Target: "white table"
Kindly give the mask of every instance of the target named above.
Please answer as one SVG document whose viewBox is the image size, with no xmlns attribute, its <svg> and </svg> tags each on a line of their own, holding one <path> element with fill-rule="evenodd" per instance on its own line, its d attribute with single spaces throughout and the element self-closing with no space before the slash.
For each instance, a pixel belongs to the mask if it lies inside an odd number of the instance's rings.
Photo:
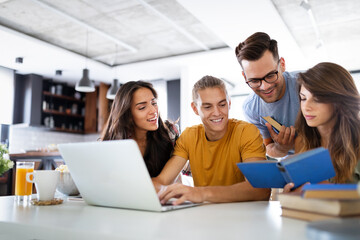
<svg viewBox="0 0 360 240">
<path fill-rule="evenodd" d="M 281 209 L 278 201 L 217 204 L 207 204 L 190 208 L 161 213 L 100 207 L 90 206 L 82 201 L 66 201 L 62 204 L 51 206 L 19 206 L 15 204 L 13 195 L 5 197 L 0 197 L 0 239 L 123 239 L 233 239 L 306 239 L 306 228 L 307 222 L 281 217 Z"/>
</svg>

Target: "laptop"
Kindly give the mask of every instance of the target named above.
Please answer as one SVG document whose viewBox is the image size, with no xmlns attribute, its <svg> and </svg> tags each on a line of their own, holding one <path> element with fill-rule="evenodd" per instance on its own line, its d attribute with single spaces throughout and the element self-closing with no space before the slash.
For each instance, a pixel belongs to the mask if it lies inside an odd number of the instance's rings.
<svg viewBox="0 0 360 240">
<path fill-rule="evenodd" d="M 170 203 L 163 205 L 160 202 L 140 151 L 136 142 L 129 139 L 127 140 L 105 141 L 59 144 L 58 147 L 61 154 L 84 201 L 90 205 L 130 209 L 154 211 L 160 212 L 195 206 L 200 204 L 188 202 L 175 206 Z"/>
</svg>

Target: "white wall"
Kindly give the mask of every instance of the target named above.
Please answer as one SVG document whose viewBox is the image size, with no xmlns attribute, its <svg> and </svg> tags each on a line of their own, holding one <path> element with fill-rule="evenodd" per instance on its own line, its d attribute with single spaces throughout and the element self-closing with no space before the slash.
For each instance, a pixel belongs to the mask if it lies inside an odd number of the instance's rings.
<svg viewBox="0 0 360 240">
<path fill-rule="evenodd" d="M 352 75 L 352 76 L 354 80 L 358 90 L 360 93 L 360 73 L 355 73 L 353 74 Z"/>
<path fill-rule="evenodd" d="M 6 68 L 0 66 L 0 107 L 1 111 L 0 118 L 0 124 L 11 124 L 12 122 L 13 116 L 14 94 L 14 71 L 10 69 Z"/>
<path fill-rule="evenodd" d="M 163 120 L 168 119 L 167 106 L 167 85 L 165 80 L 161 79 L 162 80 L 154 80 L 150 82 L 152 83 L 154 88 L 158 94 L 158 104 L 160 115 L 161 116 Z"/>
</svg>

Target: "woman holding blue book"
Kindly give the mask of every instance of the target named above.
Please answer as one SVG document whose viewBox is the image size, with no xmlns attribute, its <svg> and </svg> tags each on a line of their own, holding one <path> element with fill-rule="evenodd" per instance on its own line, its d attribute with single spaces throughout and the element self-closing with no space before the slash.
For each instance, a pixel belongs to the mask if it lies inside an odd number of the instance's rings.
<svg viewBox="0 0 360 240">
<path fill-rule="evenodd" d="M 322 62 L 303 73 L 299 73 L 297 82 L 300 100 L 300 110 L 298 114 L 295 126 L 298 135 L 295 141 L 295 153 L 302 152 L 319 147 L 323 147 L 329 150 L 336 174 L 337 175 L 328 182 L 337 183 L 354 183 L 360 180 L 360 108 L 360 96 L 353 79 L 349 72 L 342 67 L 336 64 L 327 62 Z M 284 187 L 284 192 L 288 192 L 293 186 L 292 182 Z"/>
</svg>

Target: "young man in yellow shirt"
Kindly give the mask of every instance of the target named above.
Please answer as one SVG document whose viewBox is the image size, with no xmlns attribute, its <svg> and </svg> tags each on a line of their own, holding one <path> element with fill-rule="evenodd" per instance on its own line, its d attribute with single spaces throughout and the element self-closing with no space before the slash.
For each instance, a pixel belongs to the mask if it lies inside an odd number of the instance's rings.
<svg viewBox="0 0 360 240">
<path fill-rule="evenodd" d="M 201 119 L 203 124 L 197 125 L 186 129 L 177 140 L 173 156 L 167 163 L 162 171 L 157 177 L 153 178 L 153 182 L 159 194 L 159 198 L 163 204 L 171 198 L 179 198 L 172 204 L 176 205 L 188 200 L 189 201 L 198 203 L 206 201 L 211 202 L 229 202 L 259 200 L 268 200 L 270 195 L 270 189 L 256 189 L 251 186 L 237 167 L 236 163 L 241 162 L 247 162 L 261 160 L 265 159 L 265 149 L 261 135 L 255 125 L 246 122 L 233 119 L 228 119 L 228 115 L 231 103 L 224 84 L 222 80 L 211 76 L 206 76 L 196 82 L 193 88 L 193 101 L 191 105 L 192 109 Z M 189 160 L 195 187 L 190 187 L 177 183 L 171 184 L 184 166 L 187 160 Z"/>
</svg>

